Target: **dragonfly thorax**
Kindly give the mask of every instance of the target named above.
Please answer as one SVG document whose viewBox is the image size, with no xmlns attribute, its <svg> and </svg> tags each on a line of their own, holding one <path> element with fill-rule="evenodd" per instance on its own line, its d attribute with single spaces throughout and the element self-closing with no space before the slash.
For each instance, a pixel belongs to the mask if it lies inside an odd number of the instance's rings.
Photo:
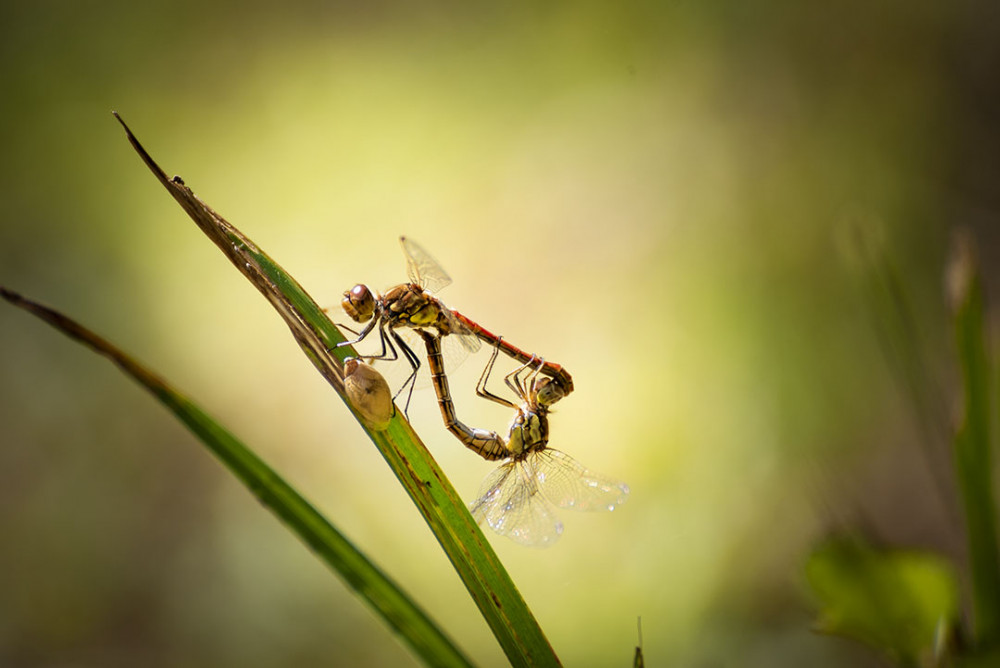
<svg viewBox="0 0 1000 668">
<path fill-rule="evenodd" d="M 440 301 L 424 290 L 419 285 L 411 283 L 397 286 L 388 291 L 383 298 L 385 309 L 385 315 L 390 327 L 403 326 L 418 328 L 434 327 L 440 335 L 450 334 L 450 322 Z"/>
<path fill-rule="evenodd" d="M 544 448 L 547 444 L 549 434 L 547 415 L 543 412 L 535 411 L 522 405 L 510 425 L 507 446 L 514 457 L 536 450 Z"/>
<path fill-rule="evenodd" d="M 374 314 L 376 307 L 377 299 L 369 288 L 363 284 L 359 284 L 354 286 L 351 290 L 345 292 L 342 301 L 342 307 L 346 314 L 356 322 L 361 323 L 367 322 Z"/>
</svg>

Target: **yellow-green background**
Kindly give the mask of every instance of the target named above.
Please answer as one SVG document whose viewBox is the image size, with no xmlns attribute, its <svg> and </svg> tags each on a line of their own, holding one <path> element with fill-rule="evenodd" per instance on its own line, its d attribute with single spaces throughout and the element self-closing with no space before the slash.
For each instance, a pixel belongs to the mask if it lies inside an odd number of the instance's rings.
<svg viewBox="0 0 1000 668">
<path fill-rule="evenodd" d="M 0 12 L 0 283 L 67 312 L 165 375 L 256 449 L 411 593 L 478 664 L 500 666 L 505 659 L 417 512 L 339 400 L 311 368 L 276 315 L 199 232 L 135 157 L 109 112 L 116 108 L 161 164 L 256 241 L 327 306 L 358 280 L 383 289 L 405 278 L 396 236 L 407 233 L 428 248 L 455 279 L 441 297 L 497 332 L 568 367 L 578 388 L 553 417 L 551 445 L 632 486 L 630 501 L 610 515 L 563 512 L 565 535 L 544 552 L 496 539 L 496 548 L 563 661 L 570 666 L 628 665 L 640 615 L 649 665 L 859 665 L 868 655 L 843 642 L 815 635 L 799 569 L 810 544 L 832 528 L 863 525 L 891 544 L 932 547 L 960 557 L 961 538 L 920 457 L 918 428 L 884 361 L 851 244 L 853 230 L 882 244 L 901 273 L 915 312 L 910 332 L 926 354 L 936 408 L 945 416 L 955 402 L 941 276 L 951 226 L 973 224 L 988 262 L 996 207 L 996 50 L 987 7 L 904 2 L 554 3 L 200 3 L 7 2 Z M 6 306 L 0 314 L 0 664 L 14 666 L 227 666 L 412 665 L 406 649 L 157 404 L 107 363 Z M 443 430 L 432 392 L 415 394 L 409 416 L 460 492 L 470 499 L 492 466 L 467 452 Z M 482 352 L 452 377 L 460 415 L 477 427 L 504 429 L 510 412 L 475 399 L 471 389 L 486 357 Z"/>
</svg>

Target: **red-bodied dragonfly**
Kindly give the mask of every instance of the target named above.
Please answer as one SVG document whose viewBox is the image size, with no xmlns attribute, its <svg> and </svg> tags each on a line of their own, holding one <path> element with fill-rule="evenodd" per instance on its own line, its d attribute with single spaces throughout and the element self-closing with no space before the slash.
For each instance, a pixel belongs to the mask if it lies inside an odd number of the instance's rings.
<svg viewBox="0 0 1000 668">
<path fill-rule="evenodd" d="M 505 460 L 484 481 L 470 510 L 477 522 L 487 524 L 496 532 L 524 545 L 545 547 L 555 542 L 563 531 L 563 525 L 556 515 L 554 507 L 611 511 L 626 501 L 630 489 L 626 484 L 589 470 L 564 452 L 548 447 L 549 432 L 548 415 L 551 406 L 566 395 L 561 386 L 551 378 L 539 375 L 544 363 L 530 360 L 506 376 L 505 383 L 521 400 L 520 405 L 487 391 L 486 384 L 501 348 L 497 345 L 475 389 L 478 395 L 517 410 L 505 440 L 495 432 L 468 427 L 458 419 L 451 397 L 441 354 L 440 338 L 428 332 L 420 331 L 426 347 L 432 380 L 446 428 L 467 447 L 489 461 Z"/>
<path fill-rule="evenodd" d="M 357 323 L 367 323 L 353 340 L 338 345 L 355 345 L 377 329 L 381 346 L 379 354 L 361 356 L 373 360 L 397 360 L 401 355 L 410 364 L 411 372 L 395 395 L 397 397 L 409 384 L 411 396 L 421 361 L 396 329 L 434 329 L 438 335 L 460 343 L 453 346 L 452 364 L 457 364 L 470 352 L 480 349 L 480 339 L 500 348 L 506 354 L 522 362 L 539 359 L 510 344 L 465 316 L 448 308 L 433 293 L 451 284 L 451 278 L 429 254 L 414 241 L 404 236 L 400 240 L 407 264 L 407 272 L 410 282 L 398 285 L 379 295 L 361 283 L 345 293 L 341 303 L 348 316 Z M 559 364 L 545 364 L 542 371 L 555 378 L 566 395 L 573 390 L 572 378 Z"/>
</svg>

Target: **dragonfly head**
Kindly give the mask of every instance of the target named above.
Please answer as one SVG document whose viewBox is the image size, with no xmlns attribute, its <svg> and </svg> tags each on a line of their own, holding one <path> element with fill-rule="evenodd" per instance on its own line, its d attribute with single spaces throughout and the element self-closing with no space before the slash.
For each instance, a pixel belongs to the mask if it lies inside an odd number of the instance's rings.
<svg viewBox="0 0 1000 668">
<path fill-rule="evenodd" d="M 367 322 L 373 316 L 376 305 L 375 297 L 368 287 L 362 284 L 357 284 L 350 290 L 345 292 L 342 301 L 342 307 L 349 317 L 356 322 L 361 323 Z"/>
<path fill-rule="evenodd" d="M 539 377 L 534 383 L 533 391 L 536 403 L 541 406 L 548 407 L 561 399 L 565 396 L 565 392 L 563 388 L 559 383 L 548 377 Z"/>
</svg>

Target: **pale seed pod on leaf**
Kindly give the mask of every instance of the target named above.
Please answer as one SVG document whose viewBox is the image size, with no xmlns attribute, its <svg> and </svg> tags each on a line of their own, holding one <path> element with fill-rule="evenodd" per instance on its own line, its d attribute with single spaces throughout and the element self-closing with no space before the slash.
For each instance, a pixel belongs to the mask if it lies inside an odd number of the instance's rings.
<svg viewBox="0 0 1000 668">
<path fill-rule="evenodd" d="M 345 384 L 347 396 L 358 413 L 368 426 L 379 431 L 387 429 L 395 410 L 390 389 L 382 375 L 371 366 L 355 358 L 346 358 L 345 363 Z"/>
</svg>

